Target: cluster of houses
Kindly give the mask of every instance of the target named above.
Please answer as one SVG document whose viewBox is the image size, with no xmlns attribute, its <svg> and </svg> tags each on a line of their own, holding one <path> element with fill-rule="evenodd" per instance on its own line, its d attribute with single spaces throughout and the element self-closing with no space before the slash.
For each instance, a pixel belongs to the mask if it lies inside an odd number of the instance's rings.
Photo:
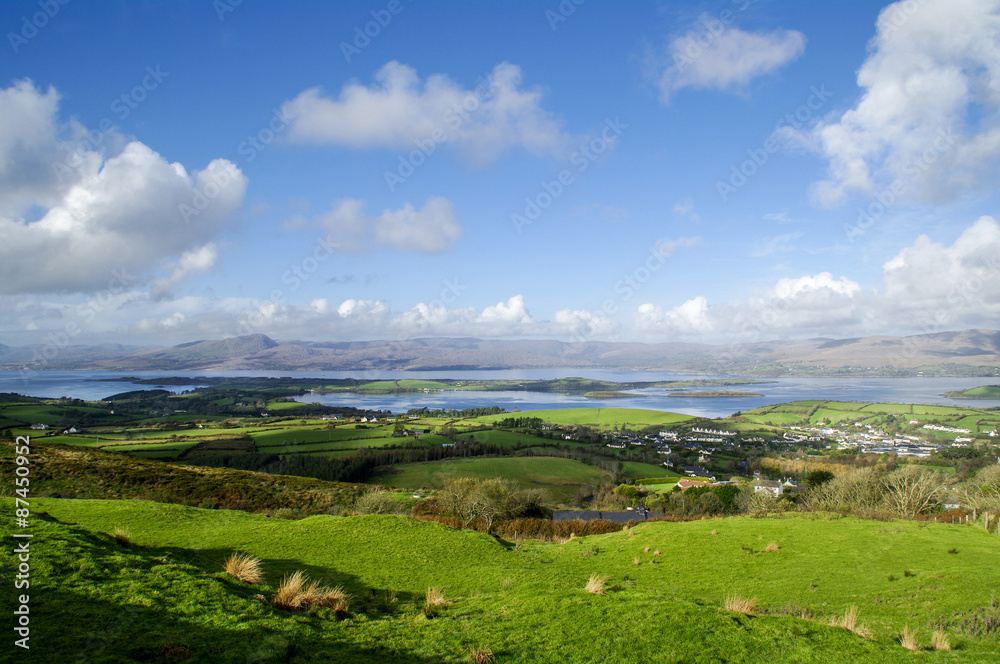
<svg viewBox="0 0 1000 664">
<path fill-rule="evenodd" d="M 878 430 L 870 424 L 854 423 L 848 430 L 826 426 L 810 427 L 789 427 L 793 433 L 785 433 L 785 439 L 788 443 L 828 440 L 834 441 L 841 447 L 858 449 L 862 452 L 875 454 L 894 453 L 899 456 L 921 457 L 926 458 L 946 447 L 946 445 L 926 441 L 919 436 L 908 434 L 891 435 Z M 967 429 L 931 424 L 924 424 L 923 429 L 955 434 L 972 433 Z M 973 441 L 972 437 L 957 436 L 951 446 L 966 447 Z M 908 423 L 914 427 L 920 423 L 916 420 L 912 420 Z"/>
<path fill-rule="evenodd" d="M 766 493 L 776 498 L 786 494 L 793 494 L 805 491 L 807 487 L 802 487 L 789 477 L 780 481 L 761 479 L 758 470 L 754 472 L 755 477 L 751 484 L 755 493 Z M 737 485 L 732 481 L 717 481 L 716 476 L 700 466 L 685 466 L 683 470 L 686 477 L 677 481 L 677 485 L 683 492 L 692 487 L 707 486 Z"/>
</svg>

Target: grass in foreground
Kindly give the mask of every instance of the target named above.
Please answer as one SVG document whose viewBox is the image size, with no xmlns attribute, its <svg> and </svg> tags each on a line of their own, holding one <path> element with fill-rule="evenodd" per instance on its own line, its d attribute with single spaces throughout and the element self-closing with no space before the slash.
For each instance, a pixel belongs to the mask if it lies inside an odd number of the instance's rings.
<svg viewBox="0 0 1000 664">
<path fill-rule="evenodd" d="M 32 605 L 32 641 L 46 646 L 26 653 L 25 662 L 74 661 L 86 643 L 90 662 L 168 661 L 164 653 L 182 653 L 191 660 L 243 664 L 248 661 L 337 662 L 393 661 L 408 664 L 470 661 L 472 648 L 487 645 L 498 661 L 537 662 L 629 661 L 698 662 L 818 661 L 839 664 L 912 661 L 898 638 L 907 626 L 948 631 L 953 652 L 924 648 L 920 656 L 927 661 L 995 662 L 1000 653 L 999 634 L 962 621 L 962 615 L 1000 616 L 989 600 L 992 589 L 1000 585 L 1000 557 L 996 536 L 970 526 L 812 518 L 706 520 L 694 522 L 641 524 L 632 530 L 575 539 L 564 544 L 525 542 L 520 547 L 477 533 L 396 516 L 312 517 L 293 522 L 244 513 L 142 502 L 38 499 L 35 543 L 45 544 L 32 571 L 33 589 L 48 600 Z M 353 598 L 342 614 L 316 600 L 289 600 L 292 610 L 278 608 L 268 600 L 278 594 L 280 579 L 302 572 L 298 595 L 319 597 L 319 580 Z M 220 567 L 234 550 L 257 556 L 274 580 L 252 586 L 237 582 Z M 872 638 L 798 616 L 847 615 L 852 604 L 864 617 Z M 597 566 L 612 586 L 599 601 L 580 601 L 582 586 Z M 756 599 L 753 617 L 718 609 L 727 593 Z M 424 613 L 428 588 L 438 589 L 451 604 L 429 620 Z M 108 533 L 125 522 L 141 545 L 122 549 Z M 782 542 L 781 554 L 765 554 L 760 546 L 770 540 Z M 645 563 L 659 550 L 662 564 L 632 564 L 637 556 Z"/>
</svg>

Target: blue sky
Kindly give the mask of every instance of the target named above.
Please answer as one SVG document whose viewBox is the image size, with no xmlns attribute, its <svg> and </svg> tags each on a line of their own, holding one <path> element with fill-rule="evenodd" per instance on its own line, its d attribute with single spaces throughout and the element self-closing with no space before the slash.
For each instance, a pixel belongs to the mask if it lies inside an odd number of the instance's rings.
<svg viewBox="0 0 1000 664">
<path fill-rule="evenodd" d="M 806 2 L 751 0 L 707 2 L 262 2 L 102 2 L 4 2 L 0 75 L 0 342 L 12 345 L 114 342 L 149 345 L 261 332 L 278 339 L 341 340 L 438 336 L 724 342 L 996 328 L 1000 306 L 1000 228 L 996 221 L 1000 91 L 1000 1 Z"/>
</svg>

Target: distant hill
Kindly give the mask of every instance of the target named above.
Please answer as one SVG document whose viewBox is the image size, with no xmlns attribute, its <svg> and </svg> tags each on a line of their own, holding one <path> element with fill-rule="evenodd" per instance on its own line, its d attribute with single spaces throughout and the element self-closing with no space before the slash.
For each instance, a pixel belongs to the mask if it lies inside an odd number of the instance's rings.
<svg viewBox="0 0 1000 664">
<path fill-rule="evenodd" d="M 449 370 L 577 368 L 632 370 L 642 369 L 769 376 L 795 374 L 836 375 L 996 375 L 1000 366 L 1000 330 L 966 330 L 900 337 L 878 336 L 844 339 L 774 340 L 744 344 L 716 345 L 681 342 L 649 343 L 588 341 L 575 343 L 550 340 L 486 340 L 470 338 L 444 338 L 339 342 L 277 341 L 260 334 L 217 340 L 203 340 L 157 349 L 111 345 L 66 347 L 49 360 L 36 346 L 0 347 L 0 366 L 18 367 L 124 370 L 245 370 L 274 371 Z"/>
</svg>

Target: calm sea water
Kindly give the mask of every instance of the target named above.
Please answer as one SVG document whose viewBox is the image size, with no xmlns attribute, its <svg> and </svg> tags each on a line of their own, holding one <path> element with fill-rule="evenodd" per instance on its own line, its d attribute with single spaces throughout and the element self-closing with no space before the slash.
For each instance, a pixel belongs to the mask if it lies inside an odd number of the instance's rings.
<svg viewBox="0 0 1000 664">
<path fill-rule="evenodd" d="M 944 392 L 1000 382 L 997 378 L 796 378 L 776 378 L 770 383 L 724 388 L 761 393 L 762 397 L 667 397 L 668 389 L 658 388 L 632 391 L 635 396 L 608 400 L 595 400 L 560 394 L 509 391 L 491 392 L 442 391 L 425 394 L 385 395 L 340 394 L 326 395 L 303 394 L 300 401 L 400 412 L 419 407 L 460 409 L 496 405 L 511 411 L 519 410 L 588 407 L 641 408 L 676 412 L 707 417 L 718 417 L 771 404 L 805 399 L 896 402 L 957 405 L 973 407 L 1000 407 L 1000 400 L 953 400 L 942 396 Z M 31 396 L 66 397 L 95 400 L 132 389 L 152 389 L 156 385 L 138 385 L 128 382 L 95 382 L 95 379 L 134 376 L 142 378 L 192 377 L 190 384 L 163 386 L 170 391 L 178 392 L 199 386 L 198 376 L 244 376 L 379 379 L 423 378 L 484 379 L 547 379 L 576 376 L 624 382 L 701 378 L 726 378 L 718 375 L 693 376 L 659 371 L 599 371 L 580 369 L 553 370 L 449 371 L 402 372 L 398 371 L 316 372 L 154 372 L 80 371 L 0 371 L 0 392 L 14 392 Z"/>
</svg>

